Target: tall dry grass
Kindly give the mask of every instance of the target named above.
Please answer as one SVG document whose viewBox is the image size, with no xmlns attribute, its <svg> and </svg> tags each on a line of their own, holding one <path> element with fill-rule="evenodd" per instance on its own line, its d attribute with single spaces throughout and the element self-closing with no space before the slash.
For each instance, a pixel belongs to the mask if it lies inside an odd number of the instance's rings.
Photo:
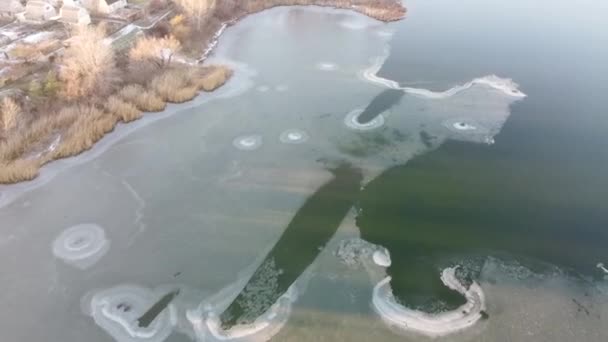
<svg viewBox="0 0 608 342">
<path fill-rule="evenodd" d="M 52 139 L 63 132 L 75 122 L 77 113 L 71 113 L 61 112 L 48 115 L 36 120 L 21 130 L 17 133 L 9 135 L 7 139 L 0 144 L 0 183 L 4 184 L 30 180 L 36 177 L 40 167 L 51 159 L 55 159 L 47 155 L 42 155 L 38 158 L 35 153 L 46 150 Z"/>
<path fill-rule="evenodd" d="M 7 139 L 0 144 L 0 162 L 9 163 L 28 156 L 28 154 L 45 148 L 52 138 L 64 131 L 77 120 L 76 113 L 62 111 L 48 115 L 36 120 L 17 133 L 9 135 Z"/>
<path fill-rule="evenodd" d="M 225 84 L 232 75 L 232 71 L 228 68 L 224 66 L 212 66 L 214 67 L 209 67 L 202 71 L 200 75 L 193 80 L 193 82 L 199 89 L 204 91 L 209 92 L 213 91 Z"/>
<path fill-rule="evenodd" d="M 161 97 L 156 94 L 155 92 L 147 90 L 143 87 L 136 84 L 126 86 L 119 91 L 118 96 L 127 102 L 131 103 L 136 106 L 139 110 L 147 112 L 158 112 L 163 110 L 166 108 L 166 104 Z"/>
<path fill-rule="evenodd" d="M 175 103 L 180 103 L 192 100 L 198 93 L 197 87 L 192 84 L 190 77 L 186 70 L 180 69 L 170 69 L 172 70 L 167 70 L 153 79 L 150 84 L 150 88 L 156 92 L 164 101 Z"/>
<path fill-rule="evenodd" d="M 10 163 L 0 162 L 0 184 L 8 184 L 31 180 L 37 177 L 39 172 L 40 166 L 40 162 L 34 158 L 29 160 L 18 160 Z"/>
<path fill-rule="evenodd" d="M 13 183 L 30 180 L 36 177 L 41 166 L 52 160 L 73 156 L 91 148 L 98 141 L 114 129 L 118 121 L 128 122 L 139 119 L 142 115 L 142 111 L 150 112 L 161 111 L 166 108 L 166 102 L 182 102 L 190 100 L 197 95 L 199 88 L 209 91 L 218 87 L 232 74 L 226 67 L 190 67 L 180 69 L 174 68 L 166 69 L 145 87 L 135 84 L 126 86 L 103 102 L 103 106 L 94 105 L 95 101 L 67 106 L 53 113 L 42 116 L 28 124 L 25 120 L 23 126 L 0 143 L 0 183 Z M 57 137 L 61 140 L 53 150 L 48 148 Z"/>
<path fill-rule="evenodd" d="M 142 117 L 142 113 L 134 104 L 124 101 L 120 96 L 114 95 L 109 97 L 105 105 L 106 110 L 110 113 L 114 114 L 117 118 L 126 123 L 137 120 Z"/>
<path fill-rule="evenodd" d="M 53 159 L 63 158 L 75 155 L 89 149 L 106 134 L 113 130 L 117 122 L 117 117 L 94 106 L 90 105 L 82 105 L 68 107 L 61 110 L 60 114 L 68 116 L 76 117 L 76 119 L 63 135 L 59 146 L 53 151 L 51 155 Z"/>
<path fill-rule="evenodd" d="M 17 125 L 18 119 L 21 113 L 21 108 L 13 98 L 9 97 L 4 97 L 0 103 L 0 127 L 4 130 L 8 130 L 13 128 Z"/>
</svg>

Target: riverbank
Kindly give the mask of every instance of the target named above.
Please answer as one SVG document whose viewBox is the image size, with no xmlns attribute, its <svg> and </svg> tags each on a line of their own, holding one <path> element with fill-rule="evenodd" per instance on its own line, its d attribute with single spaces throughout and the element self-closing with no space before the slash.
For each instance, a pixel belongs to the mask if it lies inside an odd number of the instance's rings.
<svg viewBox="0 0 608 342">
<path fill-rule="evenodd" d="M 180 66 L 163 70 L 145 85 L 134 83 L 124 85 L 107 97 L 70 102 L 64 102 L 64 106 L 49 114 L 38 117 L 20 127 L 15 127 L 16 132 L 10 132 L 0 146 L 0 184 L 10 184 L 31 180 L 37 177 L 41 167 L 52 161 L 77 155 L 90 149 L 107 134 L 113 131 L 118 123 L 128 123 L 142 118 L 144 114 L 164 111 L 168 103 L 181 103 L 190 101 L 201 92 L 211 92 L 222 86 L 231 77 L 232 71 L 225 66 L 199 67 Z"/>
</svg>

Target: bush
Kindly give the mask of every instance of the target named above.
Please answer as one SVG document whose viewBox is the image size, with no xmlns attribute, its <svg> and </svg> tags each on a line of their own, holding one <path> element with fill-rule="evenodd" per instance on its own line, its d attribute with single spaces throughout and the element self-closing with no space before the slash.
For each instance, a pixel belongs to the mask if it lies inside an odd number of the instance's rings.
<svg viewBox="0 0 608 342">
<path fill-rule="evenodd" d="M 141 111 L 134 105 L 132 103 L 126 102 L 118 96 L 111 96 L 107 101 L 105 106 L 108 111 L 113 114 L 119 119 L 125 123 L 137 120 L 142 117 Z"/>
<path fill-rule="evenodd" d="M 214 90 L 225 84 L 232 74 L 231 70 L 224 66 L 216 66 L 202 75 L 199 79 L 195 80 L 195 83 L 198 88 L 207 92 L 213 91 Z"/>
<path fill-rule="evenodd" d="M 164 110 L 166 106 L 166 103 L 156 93 L 146 90 L 142 87 L 138 85 L 128 85 L 119 92 L 119 96 L 126 101 L 131 103 L 135 105 L 139 110 L 147 112 L 158 112 Z"/>
<path fill-rule="evenodd" d="M 182 70 L 167 70 L 162 74 L 154 78 L 151 83 L 150 86 L 164 101 L 175 103 L 182 103 L 193 99 L 198 93 L 197 87 L 192 85 L 186 72 Z"/>
<path fill-rule="evenodd" d="M 129 57 L 132 63 L 151 63 L 160 68 L 168 66 L 171 62 L 173 55 L 181 50 L 181 44 L 177 39 L 171 36 L 159 38 L 155 37 L 143 37 L 137 40 L 134 47 L 129 52 Z"/>
</svg>

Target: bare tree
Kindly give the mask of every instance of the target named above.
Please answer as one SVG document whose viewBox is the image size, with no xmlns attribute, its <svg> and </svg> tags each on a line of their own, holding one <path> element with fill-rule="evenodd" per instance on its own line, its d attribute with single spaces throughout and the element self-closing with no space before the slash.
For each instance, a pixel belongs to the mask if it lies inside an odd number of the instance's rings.
<svg viewBox="0 0 608 342">
<path fill-rule="evenodd" d="M 204 14 L 215 6 L 216 0 L 174 0 L 174 2 L 178 4 L 184 11 L 187 15 L 197 20 L 197 25 L 200 30 L 201 20 Z"/>
<path fill-rule="evenodd" d="M 181 48 L 180 42 L 172 36 L 171 36 L 161 38 L 155 37 L 144 37 L 139 39 L 129 53 L 129 56 L 132 63 L 151 63 L 160 68 L 164 68 L 170 64 L 174 54 L 178 52 Z"/>
<path fill-rule="evenodd" d="M 62 95 L 69 99 L 79 98 L 92 95 L 93 93 L 102 94 L 111 87 L 115 74 L 115 57 L 111 45 L 105 41 L 105 29 L 102 25 L 95 27 L 79 27 L 75 29 L 70 46 L 67 48 L 60 67 L 59 77 L 62 82 Z"/>
</svg>

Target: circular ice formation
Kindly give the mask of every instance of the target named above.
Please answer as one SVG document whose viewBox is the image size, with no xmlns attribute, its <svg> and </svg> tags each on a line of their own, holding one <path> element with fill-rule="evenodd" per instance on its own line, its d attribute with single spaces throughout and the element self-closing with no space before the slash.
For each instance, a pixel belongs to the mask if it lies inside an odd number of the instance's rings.
<svg viewBox="0 0 608 342">
<path fill-rule="evenodd" d="M 448 335 L 460 331 L 469 327 L 485 316 L 485 297 L 481 288 L 475 281 L 467 288 L 456 278 L 455 273 L 457 267 L 443 269 L 441 277 L 442 282 L 448 287 L 462 294 L 466 298 L 467 302 L 455 310 L 432 314 L 407 308 L 398 303 L 393 296 L 390 286 L 391 277 L 386 277 L 374 287 L 372 303 L 375 310 L 387 324 L 405 331 L 418 333 L 431 337 L 438 337 Z"/>
<path fill-rule="evenodd" d="M 103 329 L 118 342 L 131 342 L 135 341 L 156 342 L 162 342 L 170 335 L 176 322 L 175 308 L 170 304 L 146 327 L 139 327 L 138 319 L 152 307 L 158 298 L 151 290 L 133 285 L 124 285 L 97 292 L 91 297 L 87 313 L 94 319 L 95 323 Z"/>
<path fill-rule="evenodd" d="M 52 249 L 54 255 L 69 264 L 82 269 L 86 269 L 94 264 L 105 255 L 109 248 L 110 242 L 106 239 L 104 230 L 100 226 L 93 224 L 81 224 L 69 228 L 65 230 L 54 240 Z"/>
<path fill-rule="evenodd" d="M 366 130 L 372 130 L 380 127 L 384 125 L 385 121 L 384 116 L 381 114 L 378 115 L 373 119 L 368 122 L 364 123 L 360 123 L 358 119 L 360 115 L 364 111 L 361 109 L 357 109 L 352 111 L 345 117 L 344 121 L 347 126 L 352 129 L 365 131 Z"/>
<path fill-rule="evenodd" d="M 296 129 L 289 129 L 280 134 L 280 138 L 281 142 L 286 143 L 293 144 L 297 144 L 306 142 L 309 138 L 308 134 L 304 131 Z"/>
<path fill-rule="evenodd" d="M 374 262 L 378 265 L 382 267 L 389 267 L 391 264 L 391 260 L 390 255 L 386 249 L 382 250 L 379 250 L 374 252 L 372 257 Z"/>
<path fill-rule="evenodd" d="M 242 136 L 238 137 L 233 140 L 233 145 L 237 148 L 241 150 L 249 151 L 254 150 L 260 147 L 262 143 L 262 137 L 259 135 L 245 135 L 247 136 Z"/>
<path fill-rule="evenodd" d="M 317 69 L 324 71 L 333 71 L 337 69 L 337 65 L 333 63 L 321 62 L 323 63 L 318 63 L 316 67 L 317 67 Z"/>
</svg>

